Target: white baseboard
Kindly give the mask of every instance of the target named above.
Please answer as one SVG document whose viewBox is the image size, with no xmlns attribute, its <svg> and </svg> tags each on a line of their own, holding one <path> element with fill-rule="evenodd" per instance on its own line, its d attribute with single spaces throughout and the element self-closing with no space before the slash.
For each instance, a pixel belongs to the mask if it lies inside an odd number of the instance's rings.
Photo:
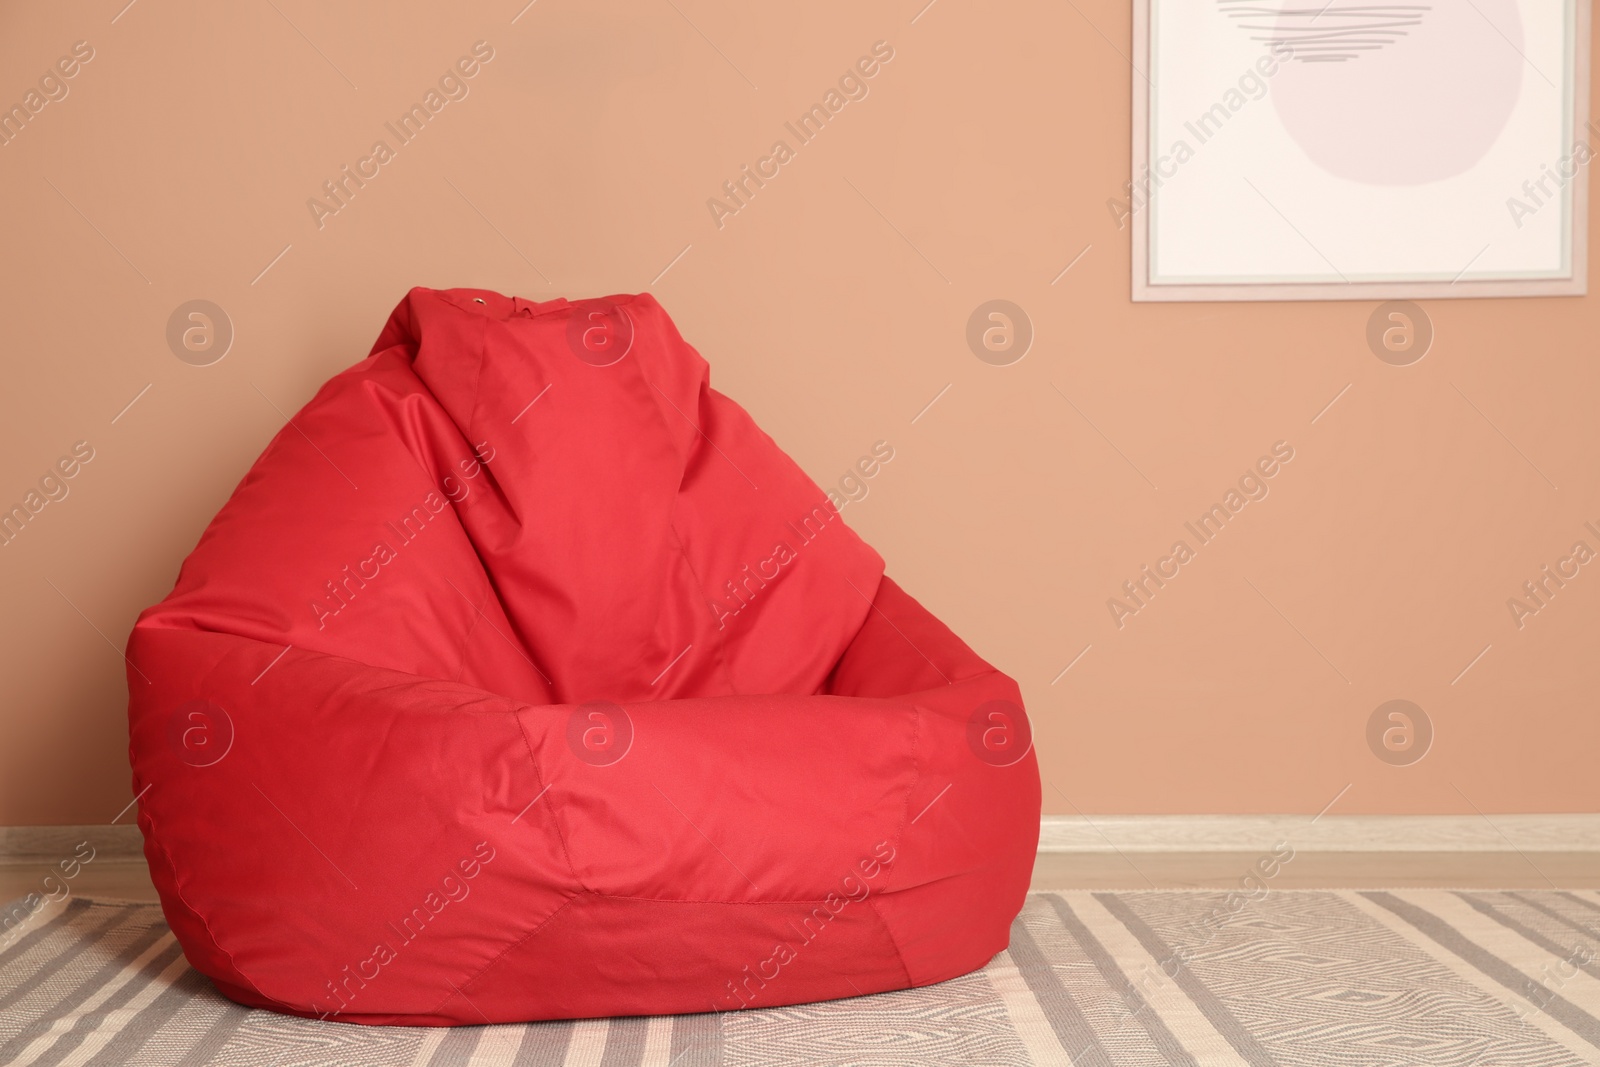
<svg viewBox="0 0 1600 1067">
<path fill-rule="evenodd" d="M 1267 852 L 1283 841 L 1299 852 L 1434 852 L 1438 851 L 1531 852 L 1600 852 L 1600 814 L 1446 815 L 1327 815 L 1315 820 L 1306 815 L 1047 815 L 1042 818 L 1039 852 L 1056 853 L 1091 852 Z M 142 836 L 134 824 L 119 825 L 0 827 L 0 864 L 51 864 L 71 855 L 80 842 L 88 841 L 100 860 L 143 860 Z"/>
<path fill-rule="evenodd" d="M 1047 815 L 1042 819 L 1040 852 L 1265 852 L 1284 841 L 1297 851 L 1350 852 L 1411 852 L 1466 851 L 1505 852 L 1600 851 L 1600 814 L 1402 815 L 1327 815 L 1314 820 L 1309 815 Z"/>
</svg>

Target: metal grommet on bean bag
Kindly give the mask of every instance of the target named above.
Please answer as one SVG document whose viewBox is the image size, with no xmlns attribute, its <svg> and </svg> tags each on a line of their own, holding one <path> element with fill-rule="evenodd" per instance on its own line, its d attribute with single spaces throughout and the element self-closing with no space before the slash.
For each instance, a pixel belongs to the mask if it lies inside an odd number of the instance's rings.
<svg viewBox="0 0 1600 1067">
<path fill-rule="evenodd" d="M 838 998 L 936 983 L 981 967 L 1004 947 L 1030 878 L 1039 825 L 1040 783 L 1018 689 L 884 575 L 882 559 L 850 530 L 825 495 L 736 404 L 710 388 L 708 368 L 650 295 L 536 303 L 484 291 L 415 289 L 398 305 L 368 358 L 330 380 L 270 443 L 184 563 L 172 594 L 140 616 L 129 643 L 130 751 L 147 858 L 168 920 L 191 963 L 235 1001 L 290 1014 L 368 1024 L 440 1025 L 729 1010 Z"/>
</svg>

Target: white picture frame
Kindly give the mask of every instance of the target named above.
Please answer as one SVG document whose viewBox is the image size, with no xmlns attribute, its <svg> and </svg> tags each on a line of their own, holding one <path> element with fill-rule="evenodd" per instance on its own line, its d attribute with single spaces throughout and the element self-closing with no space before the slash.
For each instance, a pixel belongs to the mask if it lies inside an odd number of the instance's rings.
<svg viewBox="0 0 1600 1067">
<path fill-rule="evenodd" d="M 1587 279 L 1587 186 L 1590 166 L 1600 164 L 1600 132 L 1588 120 L 1590 0 L 1429 0 L 1420 5 L 1371 5 L 1352 0 L 1134 0 L 1132 180 L 1108 205 L 1115 222 L 1132 227 L 1132 298 L 1136 301 L 1407 299 L 1583 295 Z"/>
</svg>

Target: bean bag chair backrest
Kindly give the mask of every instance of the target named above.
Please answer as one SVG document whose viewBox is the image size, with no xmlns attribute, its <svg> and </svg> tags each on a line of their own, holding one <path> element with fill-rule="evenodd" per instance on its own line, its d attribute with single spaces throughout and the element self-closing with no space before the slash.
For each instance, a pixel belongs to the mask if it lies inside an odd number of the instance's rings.
<svg viewBox="0 0 1600 1067">
<path fill-rule="evenodd" d="M 361 1023 L 443 1024 L 740 1008 L 844 996 L 935 982 L 980 966 L 1003 947 L 1027 884 L 1038 829 L 1039 783 L 1017 689 L 883 575 L 883 561 L 846 526 L 823 493 L 738 406 L 709 387 L 708 368 L 650 296 L 536 303 L 481 290 L 416 290 L 396 308 L 367 359 L 332 379 L 276 436 L 185 561 L 172 594 L 141 615 L 129 643 L 130 752 L 148 861 L 168 919 L 191 962 L 236 1001 L 296 1014 Z"/>
<path fill-rule="evenodd" d="M 161 610 L 165 624 L 224 615 L 230 631 L 425 676 L 459 680 L 532 703 L 818 691 L 864 618 L 884 568 L 880 557 L 845 526 L 820 490 L 736 405 L 709 388 L 707 367 L 650 295 L 571 304 L 564 300 L 535 304 L 489 292 L 415 290 L 396 308 L 367 360 L 333 379 L 278 438 L 186 563 L 185 574 L 205 574 L 205 584 L 181 582 Z M 511 642 L 474 642 L 463 654 L 458 621 L 478 611 Z M 593 356 L 573 324 L 610 333 Z M 296 453 L 300 462 L 273 462 L 273 451 Z M 593 327 L 583 309 L 610 317 Z M 410 453 L 398 467 L 395 439 Z"/>
</svg>

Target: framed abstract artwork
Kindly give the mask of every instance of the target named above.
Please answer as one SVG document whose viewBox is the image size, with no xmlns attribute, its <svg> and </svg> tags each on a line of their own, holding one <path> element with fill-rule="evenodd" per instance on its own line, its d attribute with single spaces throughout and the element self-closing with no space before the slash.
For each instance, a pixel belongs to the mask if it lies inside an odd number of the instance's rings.
<svg viewBox="0 0 1600 1067">
<path fill-rule="evenodd" d="M 1132 229 L 1133 299 L 1143 301 L 1365 299 L 1575 295 L 1586 292 L 1586 222 L 1589 169 L 1600 149 L 1600 133 L 1588 120 L 1590 0 L 1425 0 L 1409 4 L 1374 4 L 1356 0 L 1136 0 L 1134 17 L 1132 178 L 1107 207 L 1119 227 Z"/>
</svg>

